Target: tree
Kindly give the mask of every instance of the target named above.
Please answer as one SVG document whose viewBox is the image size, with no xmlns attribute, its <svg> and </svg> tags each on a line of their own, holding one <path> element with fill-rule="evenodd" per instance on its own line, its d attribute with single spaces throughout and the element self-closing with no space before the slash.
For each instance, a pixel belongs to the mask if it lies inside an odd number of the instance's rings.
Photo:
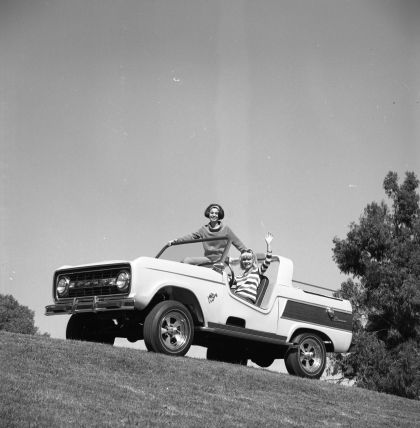
<svg viewBox="0 0 420 428">
<path fill-rule="evenodd" d="M 4 295 L 0 294 L 0 330 L 3 330 L 16 333 L 29 334 L 33 335 L 38 333 L 38 329 L 34 325 L 34 312 L 27 307 L 19 304 L 17 300 L 11 295 Z"/>
<path fill-rule="evenodd" d="M 354 379 L 357 386 L 411 398 L 419 399 L 420 393 L 420 217 L 419 196 L 416 191 L 419 185 L 419 181 L 413 172 L 407 172 L 403 183 L 399 186 L 397 173 L 389 172 L 383 182 L 385 193 L 392 203 L 389 207 L 385 202 L 368 204 L 358 222 L 350 225 L 346 239 L 334 238 L 333 258 L 341 271 L 351 277 L 341 285 L 341 289 L 336 295 L 350 300 L 354 309 L 353 338 L 354 352 L 336 357 L 334 365 L 334 372 L 341 371 L 346 378 Z"/>
</svg>

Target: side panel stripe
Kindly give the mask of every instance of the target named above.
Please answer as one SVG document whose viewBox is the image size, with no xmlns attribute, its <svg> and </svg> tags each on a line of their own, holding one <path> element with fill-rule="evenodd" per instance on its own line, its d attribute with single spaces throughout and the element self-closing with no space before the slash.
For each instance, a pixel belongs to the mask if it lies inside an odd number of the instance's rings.
<svg viewBox="0 0 420 428">
<path fill-rule="evenodd" d="M 302 322 L 312 323 L 332 328 L 349 331 L 352 331 L 352 315 L 353 314 L 333 309 L 333 312 L 328 313 L 326 307 L 319 306 L 298 302 L 289 300 L 287 302 L 281 318 L 285 318 Z"/>
</svg>

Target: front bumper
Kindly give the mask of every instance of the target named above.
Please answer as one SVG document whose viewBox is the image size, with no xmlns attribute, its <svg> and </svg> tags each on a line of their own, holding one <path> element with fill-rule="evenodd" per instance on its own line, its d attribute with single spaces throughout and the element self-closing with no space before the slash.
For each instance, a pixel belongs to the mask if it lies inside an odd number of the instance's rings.
<svg viewBox="0 0 420 428">
<path fill-rule="evenodd" d="M 45 315 L 67 314 L 71 314 L 85 312 L 99 312 L 121 310 L 134 310 L 134 305 L 135 299 L 132 297 L 116 297 L 112 298 L 108 297 L 100 297 L 94 296 L 92 297 L 83 297 L 75 298 L 51 305 L 46 306 Z"/>
</svg>

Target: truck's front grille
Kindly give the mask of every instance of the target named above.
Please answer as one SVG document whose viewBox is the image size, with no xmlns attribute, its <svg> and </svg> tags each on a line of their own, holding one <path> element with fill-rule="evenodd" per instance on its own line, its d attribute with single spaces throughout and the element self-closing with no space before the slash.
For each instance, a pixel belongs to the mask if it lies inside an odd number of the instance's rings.
<svg viewBox="0 0 420 428">
<path fill-rule="evenodd" d="M 64 297 L 69 297 L 102 296 L 128 294 L 130 287 L 121 291 L 116 285 L 117 276 L 122 271 L 128 271 L 131 278 L 131 269 L 129 264 L 118 264 L 116 265 L 111 265 L 83 268 L 74 268 L 61 270 L 56 272 L 54 280 L 55 287 L 61 277 L 67 277 L 69 280 L 69 287 L 68 294 Z"/>
</svg>

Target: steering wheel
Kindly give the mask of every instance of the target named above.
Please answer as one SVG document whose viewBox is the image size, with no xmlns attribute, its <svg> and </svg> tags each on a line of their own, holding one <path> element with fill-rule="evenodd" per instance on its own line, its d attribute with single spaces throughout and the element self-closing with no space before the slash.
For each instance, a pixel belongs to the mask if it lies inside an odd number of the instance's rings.
<svg viewBox="0 0 420 428">
<path fill-rule="evenodd" d="M 226 264 L 226 267 L 229 269 L 230 273 L 227 273 L 229 280 L 229 287 L 231 288 L 233 286 L 235 279 L 235 275 L 231 266 L 229 265 L 231 264 Z"/>
<path fill-rule="evenodd" d="M 227 269 L 230 271 L 225 273 L 227 274 L 227 275 L 229 279 L 228 282 L 230 289 L 234 283 L 235 277 L 234 271 L 233 270 L 231 266 L 227 263 L 215 263 L 217 264 L 213 264 L 213 269 L 214 269 L 220 273 L 221 273 Z"/>
</svg>

